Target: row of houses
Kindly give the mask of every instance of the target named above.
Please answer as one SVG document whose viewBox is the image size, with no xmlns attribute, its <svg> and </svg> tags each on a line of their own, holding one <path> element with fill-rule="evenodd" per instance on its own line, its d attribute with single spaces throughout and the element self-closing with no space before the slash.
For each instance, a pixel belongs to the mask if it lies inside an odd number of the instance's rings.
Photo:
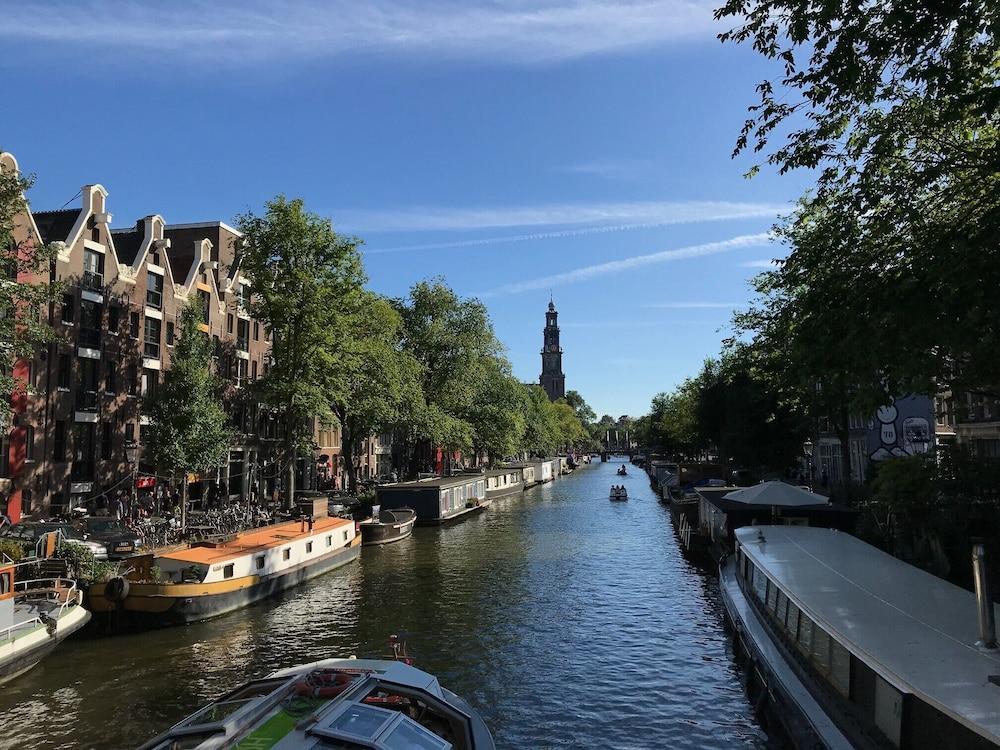
<svg viewBox="0 0 1000 750">
<path fill-rule="evenodd" d="M 53 244 L 57 251 L 51 263 L 37 275 L 15 272 L 17 282 L 62 284 L 61 297 L 39 312 L 55 330 L 56 340 L 15 365 L 14 375 L 27 383 L 27 391 L 13 400 L 14 420 L 0 442 L 0 483 L 9 516 L 54 515 L 76 506 L 99 507 L 110 491 L 130 488 L 134 474 L 155 474 L 143 459 L 142 447 L 149 421 L 143 410 L 170 366 L 182 309 L 191 299 L 203 307 L 203 330 L 214 341 L 217 372 L 227 381 L 226 408 L 238 436 L 226 460 L 216 470 L 187 478 L 195 501 L 210 494 L 245 499 L 273 494 L 281 480 L 277 457 L 280 419 L 250 398 L 250 384 L 266 374 L 270 365 L 270 336 L 264 325 L 247 312 L 252 286 L 240 269 L 240 232 L 219 220 L 170 224 L 160 214 L 149 214 L 122 228 L 113 228 L 108 191 L 100 184 L 83 185 L 77 206 L 55 210 L 27 210 L 13 219 L 14 240 L 20 248 Z M 339 429 L 315 423 L 316 456 L 304 460 L 299 472 L 306 488 L 318 477 L 329 486 L 343 486 Z M 388 440 L 374 435 L 359 452 L 361 478 L 388 475 Z M 18 171 L 14 155 L 0 152 L 0 170 Z"/>
</svg>

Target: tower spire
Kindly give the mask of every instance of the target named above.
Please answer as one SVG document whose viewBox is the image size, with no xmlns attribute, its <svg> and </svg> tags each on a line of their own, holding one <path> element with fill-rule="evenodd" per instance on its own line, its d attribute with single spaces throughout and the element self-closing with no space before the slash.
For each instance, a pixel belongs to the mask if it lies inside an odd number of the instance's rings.
<svg viewBox="0 0 1000 750">
<path fill-rule="evenodd" d="M 560 331 L 558 325 L 558 314 L 555 308 L 554 300 L 550 289 L 550 299 L 545 317 L 546 323 L 543 332 L 543 345 L 541 353 L 542 361 L 542 370 L 539 381 L 549 398 L 553 401 L 565 395 L 565 377 L 562 370 L 562 349 L 560 345 Z"/>
</svg>

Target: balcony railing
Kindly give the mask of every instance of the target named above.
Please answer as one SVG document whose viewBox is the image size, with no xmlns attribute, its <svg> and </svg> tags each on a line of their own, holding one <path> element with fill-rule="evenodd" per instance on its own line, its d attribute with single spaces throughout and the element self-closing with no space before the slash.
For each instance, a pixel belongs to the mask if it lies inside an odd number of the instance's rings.
<svg viewBox="0 0 1000 750">
<path fill-rule="evenodd" d="M 76 395 L 75 403 L 77 411 L 96 411 L 98 402 L 98 395 L 97 391 L 83 390 L 79 390 Z"/>
<path fill-rule="evenodd" d="M 153 359 L 159 359 L 160 355 L 160 345 L 158 342 L 146 341 L 144 344 L 144 356 Z"/>
<path fill-rule="evenodd" d="M 87 328 L 81 328 L 78 333 L 78 345 L 82 347 L 91 348 L 99 348 L 101 343 L 101 332 L 99 329 Z"/>
<path fill-rule="evenodd" d="M 100 291 L 104 289 L 104 277 L 102 273 L 86 270 L 83 272 L 82 283 L 82 287 L 89 290 Z"/>
</svg>

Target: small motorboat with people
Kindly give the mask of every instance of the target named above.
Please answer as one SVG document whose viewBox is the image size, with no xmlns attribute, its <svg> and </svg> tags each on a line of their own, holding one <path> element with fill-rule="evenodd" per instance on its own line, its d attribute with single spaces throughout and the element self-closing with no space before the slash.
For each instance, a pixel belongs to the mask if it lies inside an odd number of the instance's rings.
<svg viewBox="0 0 1000 750">
<path fill-rule="evenodd" d="M 248 682 L 217 699 L 142 746 L 139 750 L 166 750 L 180 747 L 199 750 L 240 747 L 297 749 L 306 748 L 448 750 L 492 750 L 496 747 L 486 724 L 474 708 L 460 696 L 440 686 L 436 677 L 414 667 L 393 643 L 393 657 L 382 659 L 329 659 L 273 672 L 265 678 Z"/>
<path fill-rule="evenodd" d="M 91 616 L 82 605 L 82 594 L 73 581 L 63 577 L 16 580 L 15 570 L 25 565 L 0 564 L 0 684 L 17 677 L 37 664 L 69 636 L 86 625 Z"/>
<path fill-rule="evenodd" d="M 620 485 L 616 486 L 612 486 L 610 492 L 609 499 L 612 501 L 624 501 L 628 500 L 628 496 L 627 489 L 623 486 Z"/>
<path fill-rule="evenodd" d="M 411 535 L 416 521 L 416 513 L 413 509 L 405 507 L 381 510 L 377 506 L 373 510 L 373 517 L 359 524 L 363 546 L 382 545 L 403 540 Z"/>
<path fill-rule="evenodd" d="M 617 475 L 622 476 L 626 476 L 628 472 L 627 471 L 626 467 L 624 464 L 616 471 Z"/>
</svg>

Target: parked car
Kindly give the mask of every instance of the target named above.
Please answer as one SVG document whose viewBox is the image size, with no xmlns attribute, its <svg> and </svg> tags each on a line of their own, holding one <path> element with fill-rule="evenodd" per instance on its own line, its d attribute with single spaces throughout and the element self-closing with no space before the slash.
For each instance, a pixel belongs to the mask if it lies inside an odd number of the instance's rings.
<svg viewBox="0 0 1000 750">
<path fill-rule="evenodd" d="M 139 546 L 139 537 L 114 517 L 106 516 L 90 516 L 81 520 L 80 527 L 87 539 L 99 541 L 106 546 L 109 558 L 113 559 L 127 557 L 133 555 Z"/>
<path fill-rule="evenodd" d="M 50 523 L 20 523 L 3 529 L 0 533 L 0 538 L 11 539 L 21 544 L 26 554 L 34 554 L 39 538 L 50 532 L 60 532 L 65 542 L 71 544 L 77 544 L 86 548 L 99 560 L 108 560 L 108 551 L 105 545 L 98 541 L 87 538 L 87 535 L 68 523 L 48 522 Z"/>
</svg>

